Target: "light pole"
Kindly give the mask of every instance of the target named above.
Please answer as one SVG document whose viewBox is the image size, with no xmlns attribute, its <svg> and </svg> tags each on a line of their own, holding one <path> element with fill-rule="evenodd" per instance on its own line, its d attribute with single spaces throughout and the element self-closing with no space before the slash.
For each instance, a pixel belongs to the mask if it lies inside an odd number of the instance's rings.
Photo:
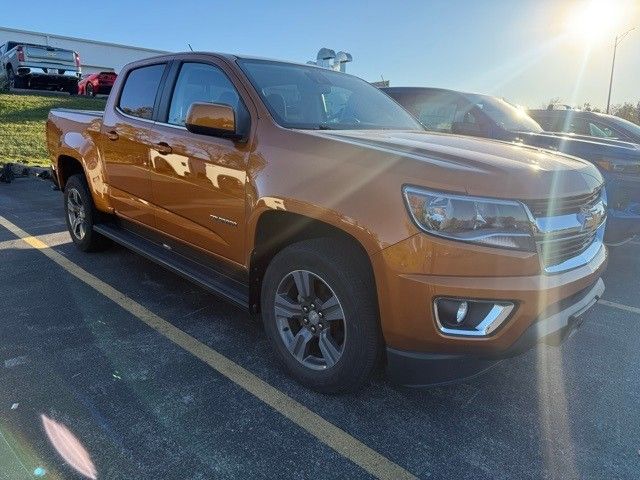
<svg viewBox="0 0 640 480">
<path fill-rule="evenodd" d="M 607 102 L 606 113 L 609 114 L 610 112 L 610 102 L 611 98 L 612 86 L 614 72 L 615 62 L 617 47 L 622 41 L 626 36 L 638 27 L 633 27 L 622 34 L 615 37 L 612 63 L 608 96 Z"/>
</svg>

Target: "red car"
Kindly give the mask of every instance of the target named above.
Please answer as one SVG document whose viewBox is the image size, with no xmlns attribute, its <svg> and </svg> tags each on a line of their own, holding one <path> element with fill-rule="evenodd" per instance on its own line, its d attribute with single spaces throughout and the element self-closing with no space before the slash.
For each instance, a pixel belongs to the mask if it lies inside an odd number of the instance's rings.
<svg viewBox="0 0 640 480">
<path fill-rule="evenodd" d="M 78 94 L 83 95 L 94 96 L 97 94 L 109 94 L 117 77 L 117 74 L 113 72 L 100 72 L 83 75 L 78 84 Z"/>
</svg>

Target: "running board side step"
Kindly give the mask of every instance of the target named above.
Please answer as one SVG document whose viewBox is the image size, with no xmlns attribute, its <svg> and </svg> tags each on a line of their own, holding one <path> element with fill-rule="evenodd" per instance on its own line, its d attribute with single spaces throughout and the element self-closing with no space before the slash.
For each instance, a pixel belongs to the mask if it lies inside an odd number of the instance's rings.
<svg viewBox="0 0 640 480">
<path fill-rule="evenodd" d="M 116 225 L 106 223 L 93 225 L 93 230 L 132 251 L 156 263 L 181 276 L 214 294 L 223 298 L 249 311 L 249 286 L 207 266 L 201 265 L 175 252 L 165 249 L 161 245 Z"/>
</svg>

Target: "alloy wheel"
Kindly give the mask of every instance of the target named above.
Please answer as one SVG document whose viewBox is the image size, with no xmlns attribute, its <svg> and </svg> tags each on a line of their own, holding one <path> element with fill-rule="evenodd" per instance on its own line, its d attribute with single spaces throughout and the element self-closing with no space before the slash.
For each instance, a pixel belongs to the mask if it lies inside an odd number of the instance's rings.
<svg viewBox="0 0 640 480">
<path fill-rule="evenodd" d="M 333 367 L 340 359 L 344 351 L 346 340 L 346 325 L 345 314 L 338 298 L 328 283 L 318 275 L 306 270 L 296 270 L 286 275 L 279 284 L 276 294 L 274 308 L 279 335 L 285 346 L 294 358 L 305 367 L 315 370 L 323 370 Z"/>
<path fill-rule="evenodd" d="M 71 188 L 68 195 L 67 204 L 67 211 L 71 233 L 80 241 L 85 237 L 87 229 L 86 220 L 86 213 L 83 201 L 79 191 L 75 188 Z"/>
</svg>

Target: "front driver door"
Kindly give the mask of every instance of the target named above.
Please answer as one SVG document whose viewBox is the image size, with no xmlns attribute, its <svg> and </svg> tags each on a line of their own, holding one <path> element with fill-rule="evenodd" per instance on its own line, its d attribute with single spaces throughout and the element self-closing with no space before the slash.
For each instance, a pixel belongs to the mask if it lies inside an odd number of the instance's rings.
<svg viewBox="0 0 640 480">
<path fill-rule="evenodd" d="M 250 147 L 249 143 L 240 143 L 227 139 L 191 133 L 184 128 L 187 112 L 193 102 L 225 103 L 236 109 L 236 119 L 248 118 L 249 113 L 236 88 L 222 68 L 211 60 L 201 62 L 189 61 L 181 65 L 163 121 L 156 124 L 156 129 L 162 138 L 164 147 L 151 151 L 151 177 L 154 203 L 156 207 L 156 223 L 158 229 L 191 245 L 239 264 L 244 264 L 245 200 L 246 166 Z"/>
</svg>

